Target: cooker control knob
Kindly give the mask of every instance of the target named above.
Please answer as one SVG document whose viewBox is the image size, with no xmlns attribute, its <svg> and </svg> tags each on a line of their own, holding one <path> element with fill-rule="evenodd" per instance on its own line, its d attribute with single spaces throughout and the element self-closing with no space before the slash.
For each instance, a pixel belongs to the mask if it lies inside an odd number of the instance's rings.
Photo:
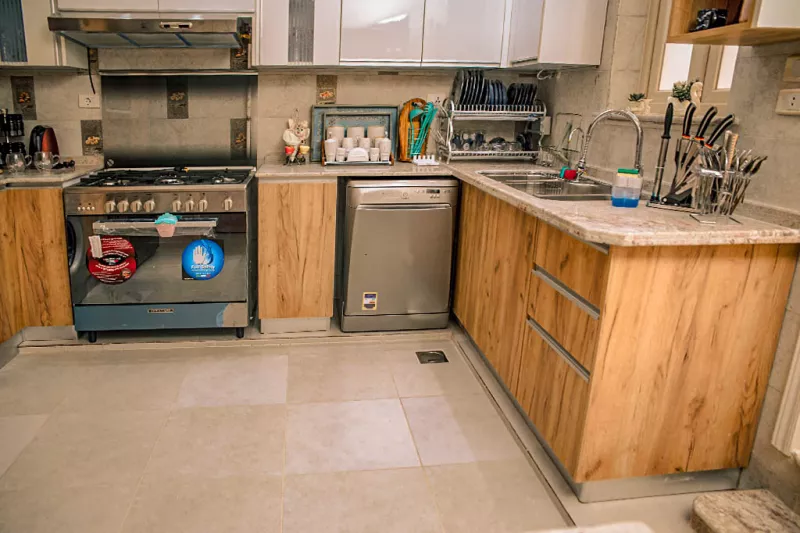
<svg viewBox="0 0 800 533">
<path fill-rule="evenodd" d="M 124 199 L 119 202 L 118 201 L 117 208 L 118 212 L 122 213 L 127 212 L 127 211 L 129 207 L 129 203 L 127 199 Z"/>
<path fill-rule="evenodd" d="M 185 207 L 185 211 L 190 212 L 194 211 L 195 205 L 195 204 L 194 200 L 190 199 L 188 200 L 187 200 L 184 207 Z"/>
<path fill-rule="evenodd" d="M 172 209 L 175 213 L 180 211 L 182 206 L 182 202 L 177 199 L 172 202 Z"/>
<path fill-rule="evenodd" d="M 204 198 L 198 202 L 198 210 L 199 212 L 203 212 L 207 211 L 208 207 L 208 201 Z"/>
<path fill-rule="evenodd" d="M 233 201 L 232 199 L 228 197 L 229 198 L 225 198 L 223 203 L 223 207 L 225 211 L 229 211 L 232 209 L 233 205 Z"/>
<path fill-rule="evenodd" d="M 144 209 L 147 213 L 152 212 L 155 208 L 155 204 L 154 200 L 150 199 L 145 202 L 144 203 Z"/>
<path fill-rule="evenodd" d="M 115 210 L 116 206 L 116 202 L 114 200 L 110 200 L 105 203 L 105 212 L 107 213 L 111 213 Z"/>
<path fill-rule="evenodd" d="M 131 212 L 136 213 L 142 210 L 142 202 L 138 199 L 131 202 L 130 207 Z"/>
</svg>

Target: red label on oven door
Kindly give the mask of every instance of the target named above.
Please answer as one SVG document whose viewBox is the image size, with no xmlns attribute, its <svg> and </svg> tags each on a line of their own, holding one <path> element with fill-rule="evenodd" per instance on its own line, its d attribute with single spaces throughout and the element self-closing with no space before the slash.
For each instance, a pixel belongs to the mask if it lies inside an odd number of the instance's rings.
<svg viewBox="0 0 800 533">
<path fill-rule="evenodd" d="M 135 272 L 137 265 L 135 255 L 135 250 L 131 242 L 124 238 L 111 236 L 100 236 L 101 254 L 98 258 L 94 256 L 91 246 L 87 254 L 87 266 L 90 274 L 102 283 L 111 284 L 120 284 L 131 278 Z"/>
</svg>

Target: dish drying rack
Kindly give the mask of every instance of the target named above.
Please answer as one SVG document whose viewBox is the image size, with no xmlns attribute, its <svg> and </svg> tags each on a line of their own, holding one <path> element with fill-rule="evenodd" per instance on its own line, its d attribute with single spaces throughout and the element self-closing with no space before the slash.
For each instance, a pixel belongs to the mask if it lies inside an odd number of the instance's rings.
<svg viewBox="0 0 800 533">
<path fill-rule="evenodd" d="M 542 150 L 542 139 L 544 135 L 541 131 L 541 124 L 547 116 L 547 109 L 544 103 L 537 100 L 532 106 L 518 105 L 476 105 L 456 106 L 451 99 L 447 99 L 439 107 L 439 127 L 435 134 L 438 156 L 447 163 L 453 160 L 512 159 L 536 159 Z M 452 148 L 452 142 L 456 133 L 455 125 L 456 121 L 517 122 L 527 122 L 532 125 L 534 133 L 538 135 L 537 150 L 460 150 Z"/>
</svg>

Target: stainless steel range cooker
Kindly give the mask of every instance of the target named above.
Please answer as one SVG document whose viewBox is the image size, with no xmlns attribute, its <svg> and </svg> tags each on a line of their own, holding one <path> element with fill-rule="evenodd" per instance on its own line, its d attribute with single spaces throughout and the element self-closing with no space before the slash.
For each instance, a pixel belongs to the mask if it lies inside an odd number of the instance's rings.
<svg viewBox="0 0 800 533">
<path fill-rule="evenodd" d="M 94 342 L 98 331 L 180 328 L 235 328 L 240 339 L 254 314 L 255 298 L 255 230 L 257 222 L 256 201 L 252 167 L 192 167 L 106 170 L 92 174 L 64 191 L 71 287 L 76 331 L 88 332 L 89 340 Z M 163 222 L 158 218 L 167 212 L 178 218 Z"/>
</svg>

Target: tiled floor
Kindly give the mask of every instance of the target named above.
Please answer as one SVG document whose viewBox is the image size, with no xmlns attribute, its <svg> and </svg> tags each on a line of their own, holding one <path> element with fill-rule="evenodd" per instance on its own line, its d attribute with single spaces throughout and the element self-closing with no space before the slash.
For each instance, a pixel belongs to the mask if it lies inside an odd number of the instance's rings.
<svg viewBox="0 0 800 533">
<path fill-rule="evenodd" d="M 570 526 L 570 518 L 537 467 L 532 464 L 460 349 L 441 335 L 367 337 L 358 342 L 301 343 L 121 350 L 109 346 L 28 349 L 0 371 L 0 533 L 279 532 L 295 533 L 376 532 L 517 533 Z M 578 523 L 597 523 L 644 518 L 631 507 L 596 504 L 570 510 Z M 419 365 L 415 350 L 445 350 L 450 363 Z M 685 496 L 672 516 L 673 523 L 684 528 Z"/>
</svg>

